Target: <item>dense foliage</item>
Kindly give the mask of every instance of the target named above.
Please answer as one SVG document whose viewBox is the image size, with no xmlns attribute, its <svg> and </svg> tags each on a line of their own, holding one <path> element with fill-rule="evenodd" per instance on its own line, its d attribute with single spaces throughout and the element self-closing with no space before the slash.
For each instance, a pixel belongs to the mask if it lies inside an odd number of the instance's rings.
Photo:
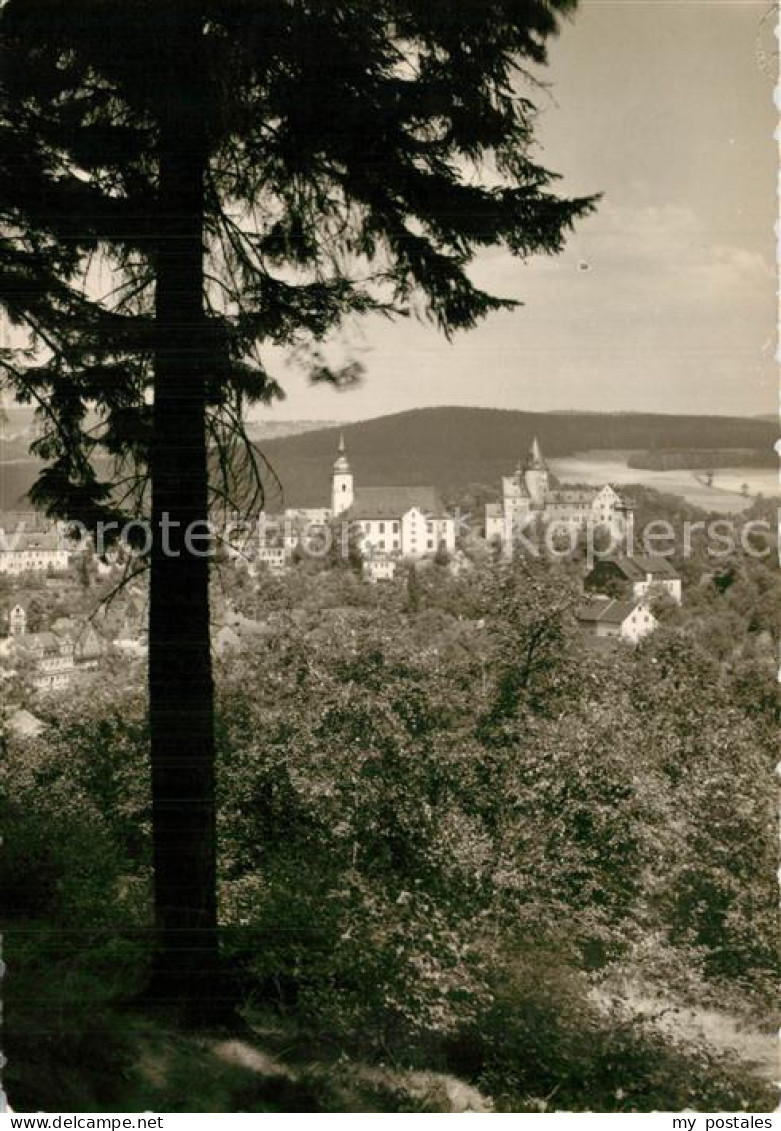
<svg viewBox="0 0 781 1131">
<path fill-rule="evenodd" d="M 232 956 L 249 1017 L 274 1007 L 332 1050 L 451 1067 L 489 1092 L 500 1107 L 532 1109 L 554 1092 L 553 1107 L 605 1110 L 764 1105 L 762 1087 L 700 1045 L 686 1050 L 618 1005 L 601 1006 L 595 991 L 620 975 L 681 1001 L 730 1009 L 741 999 L 759 1015 L 769 1001 L 775 963 L 774 670 L 747 609 L 728 658 L 711 650 L 696 620 L 681 612 L 638 648 L 585 654 L 570 614 L 575 592 L 566 570 L 495 567 L 454 578 L 435 565 L 420 573 L 415 611 L 401 586 L 365 586 L 348 570 L 298 571 L 255 587 L 237 582 L 236 603 L 271 608 L 267 631 L 220 664 L 218 708 L 220 899 L 225 951 Z M 143 700 L 133 695 L 117 702 L 79 702 L 52 712 L 43 739 L 10 745 L 5 765 L 4 906 L 13 906 L 16 927 L 37 923 L 87 933 L 83 953 L 105 946 L 100 924 L 125 924 L 125 940 L 143 939 L 149 904 L 149 828 Z M 757 565 L 737 584 L 777 587 L 777 575 Z M 22 970 L 41 959 L 28 955 L 12 927 L 8 944 Z M 9 1024 L 25 1012 L 11 996 Z M 112 969 L 129 954 L 117 942 Z M 24 857 L 26 885 L 13 887 Z M 711 584 L 715 603 L 730 598 Z"/>
<path fill-rule="evenodd" d="M 268 362 L 280 349 L 304 359 L 311 379 L 349 386 L 362 372 L 355 361 L 331 364 L 321 345 L 348 322 L 363 315 L 423 317 L 448 336 L 518 303 L 477 287 L 468 269 L 478 250 L 495 247 L 518 259 L 559 253 L 575 221 L 593 210 L 595 199 L 557 195 L 554 175 L 535 159 L 531 68 L 545 65 L 548 43 L 577 0 L 495 0 L 483 6 L 403 0 L 326 4 L 182 0 L 173 7 L 145 1 L 8 0 L 0 8 L 0 243 L 0 306 L 20 335 L 0 353 L 0 383 L 25 404 L 34 404 L 41 429 L 31 448 L 45 463 L 28 495 L 37 507 L 91 529 L 151 513 L 148 687 L 157 958 L 150 985 L 162 1000 L 176 996 L 188 1017 L 223 1014 L 217 932 L 214 698 L 209 631 L 209 560 L 190 541 L 216 510 L 256 509 L 264 496 L 258 457 L 244 431 L 245 410 L 283 395 Z"/>
<path fill-rule="evenodd" d="M 540 413 L 461 407 L 435 407 L 398 413 L 343 427 L 353 467 L 363 486 L 432 483 L 473 517 L 476 526 L 482 521 L 484 501 L 495 501 L 501 479 L 527 451 L 536 434 L 546 455 L 555 459 L 586 451 L 603 451 L 608 461 L 612 452 L 632 449 L 630 466 L 715 469 L 719 467 L 772 466 L 776 428 L 770 421 L 718 417 L 623 413 Z M 256 443 L 284 484 L 284 504 L 291 506 L 327 506 L 330 500 L 328 475 L 338 436 L 336 429 L 320 429 L 298 435 L 262 439 Z M 41 463 L 20 458 L 26 451 L 24 441 L 3 443 L 7 461 L 0 479 L 0 510 L 16 507 L 35 481 Z M 278 484 L 269 472 L 262 473 L 270 504 L 276 506 L 282 500 Z M 478 490 L 471 500 L 467 497 L 470 488 Z M 247 432 L 255 438 L 251 422 Z M 636 463 L 638 458 L 656 462 Z"/>
<path fill-rule="evenodd" d="M 742 448 L 734 446 L 712 449 L 703 446 L 700 450 L 694 448 L 632 452 L 628 458 L 628 466 L 640 469 L 669 470 L 676 469 L 704 469 L 740 467 L 776 467 L 777 458 L 771 444 L 750 448 Z"/>
</svg>

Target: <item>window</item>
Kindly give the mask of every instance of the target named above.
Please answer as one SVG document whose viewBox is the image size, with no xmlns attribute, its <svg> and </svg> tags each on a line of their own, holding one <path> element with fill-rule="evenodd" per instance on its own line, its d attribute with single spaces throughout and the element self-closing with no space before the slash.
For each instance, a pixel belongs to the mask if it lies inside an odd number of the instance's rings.
<svg viewBox="0 0 781 1131">
<path fill-rule="evenodd" d="M 399 529 L 399 522 L 395 520 L 392 524 L 392 532 L 394 533 L 398 533 Z"/>
<path fill-rule="evenodd" d="M 434 543 L 433 539 L 429 539 L 428 541 L 427 539 L 427 548 L 430 550 L 434 548 Z"/>
<path fill-rule="evenodd" d="M 379 532 L 384 534 L 385 530 L 385 523 L 383 522 L 379 522 Z"/>
<path fill-rule="evenodd" d="M 398 550 L 400 546 L 399 540 L 395 539 L 393 543 L 393 549 Z"/>
<path fill-rule="evenodd" d="M 427 533 L 433 533 L 433 531 L 434 527 L 433 522 L 429 521 L 426 524 L 426 529 Z"/>
</svg>

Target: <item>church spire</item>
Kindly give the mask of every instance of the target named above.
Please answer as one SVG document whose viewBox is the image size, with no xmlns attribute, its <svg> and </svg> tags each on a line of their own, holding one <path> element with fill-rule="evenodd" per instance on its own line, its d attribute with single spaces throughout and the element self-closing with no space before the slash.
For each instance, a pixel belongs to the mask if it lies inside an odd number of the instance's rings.
<svg viewBox="0 0 781 1131">
<path fill-rule="evenodd" d="M 334 472 L 349 473 L 350 469 L 349 462 L 346 456 L 346 447 L 343 432 L 340 432 L 337 453 L 337 458 L 333 466 Z"/>
</svg>

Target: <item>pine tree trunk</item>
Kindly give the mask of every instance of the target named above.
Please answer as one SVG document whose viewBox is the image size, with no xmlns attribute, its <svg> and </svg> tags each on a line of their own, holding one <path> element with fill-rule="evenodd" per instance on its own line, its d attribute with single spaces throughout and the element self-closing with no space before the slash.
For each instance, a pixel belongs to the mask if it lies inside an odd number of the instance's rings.
<svg viewBox="0 0 781 1131">
<path fill-rule="evenodd" d="M 212 1012 L 218 981 L 213 693 L 209 630 L 209 542 L 204 536 L 208 514 L 208 474 L 205 429 L 205 383 L 203 279 L 204 197 L 206 154 L 203 111 L 196 85 L 200 73 L 201 29 L 198 21 L 183 13 L 166 28 L 169 64 L 161 78 L 159 197 L 159 237 L 157 241 L 156 302 L 157 341 L 154 360 L 154 430 L 151 459 L 153 543 L 151 558 L 149 660 L 154 886 L 157 949 L 152 984 L 153 997 L 172 1001 L 190 1018 L 207 1019 Z"/>
</svg>

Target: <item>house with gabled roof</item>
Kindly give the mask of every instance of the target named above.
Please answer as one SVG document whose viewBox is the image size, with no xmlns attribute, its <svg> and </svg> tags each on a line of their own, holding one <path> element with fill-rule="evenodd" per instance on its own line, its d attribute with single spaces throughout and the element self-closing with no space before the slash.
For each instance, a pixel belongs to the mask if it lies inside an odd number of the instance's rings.
<svg viewBox="0 0 781 1131">
<path fill-rule="evenodd" d="M 71 683 L 75 668 L 73 643 L 69 640 L 58 638 L 53 632 L 43 632 L 29 633 L 13 638 L 13 651 L 16 659 L 24 658 L 33 664 L 32 683 L 38 691 L 58 691 L 67 688 Z"/>
<path fill-rule="evenodd" d="M 615 597 L 622 596 L 638 599 L 665 594 L 680 604 L 682 600 L 682 582 L 680 574 L 668 559 L 655 555 L 622 555 L 602 558 L 596 561 L 593 567 L 584 579 L 584 590 Z"/>
<path fill-rule="evenodd" d="M 94 670 L 98 667 L 100 661 L 107 649 L 106 643 L 93 623 L 89 621 L 67 617 L 61 617 L 54 621 L 51 627 L 54 634 L 61 640 L 69 640 L 73 646 L 73 652 L 75 660 L 80 667 Z"/>
<path fill-rule="evenodd" d="M 69 686 L 76 669 L 73 640 L 68 636 L 49 631 L 28 632 L 27 612 L 23 603 L 19 602 L 9 612 L 9 635 L 0 640 L 0 656 L 15 664 L 29 665 L 33 684 L 39 691 L 59 691 Z"/>
<path fill-rule="evenodd" d="M 575 616 L 581 628 L 587 635 L 599 639 L 611 637 L 632 643 L 636 643 L 658 627 L 658 622 L 645 601 L 621 600 L 605 596 L 595 596 L 576 610 Z"/>
<path fill-rule="evenodd" d="M 24 708 L 9 705 L 0 712 L 0 727 L 19 738 L 25 739 L 34 738 L 41 734 L 46 728 L 46 724 Z"/>
</svg>

